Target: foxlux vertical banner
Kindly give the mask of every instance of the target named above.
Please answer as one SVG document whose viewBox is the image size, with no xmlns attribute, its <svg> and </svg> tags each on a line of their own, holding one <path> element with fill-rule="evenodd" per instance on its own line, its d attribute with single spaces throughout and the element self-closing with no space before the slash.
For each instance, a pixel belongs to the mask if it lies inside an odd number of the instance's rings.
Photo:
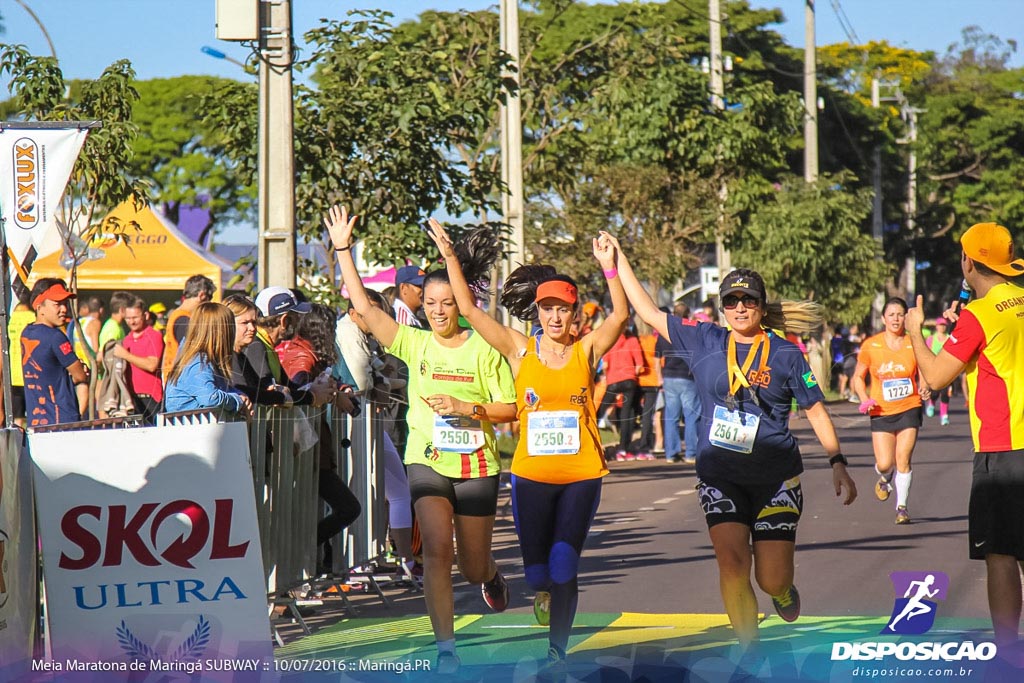
<svg viewBox="0 0 1024 683">
<path fill-rule="evenodd" d="M 203 671 L 202 680 L 259 680 L 271 668 L 272 654 L 263 569 L 245 423 L 34 434 L 29 437 L 34 479 L 53 667 L 85 661 L 116 668 L 138 662 L 145 671 Z M 247 675 L 208 671 L 209 662 L 249 663 Z"/>
<path fill-rule="evenodd" d="M 55 224 L 55 213 L 88 131 L 77 127 L 62 129 L 42 129 L 6 127 L 0 132 L 0 202 L 8 246 L 20 263 L 32 245 L 42 255 L 43 241 Z"/>
<path fill-rule="evenodd" d="M 31 490 L 31 469 L 20 430 L 1 430 L 0 435 L 0 680 L 18 680 L 30 668 L 35 633 L 37 590 L 35 539 Z"/>
</svg>

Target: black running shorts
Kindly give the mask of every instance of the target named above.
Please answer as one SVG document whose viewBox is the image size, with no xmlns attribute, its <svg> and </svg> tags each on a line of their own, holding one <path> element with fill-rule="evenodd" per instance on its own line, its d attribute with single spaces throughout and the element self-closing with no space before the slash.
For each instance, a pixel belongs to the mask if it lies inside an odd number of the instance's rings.
<svg viewBox="0 0 1024 683">
<path fill-rule="evenodd" d="M 890 415 L 882 416 L 871 416 L 870 423 L 872 432 L 878 432 L 897 433 L 910 428 L 920 428 L 922 424 L 922 408 L 919 406 L 909 410 Z"/>
<path fill-rule="evenodd" d="M 1012 556 L 1024 562 L 1024 492 L 1024 450 L 1002 452 L 976 453 L 974 457 L 972 482 L 969 505 L 969 558 L 983 560 L 987 554 L 998 554 Z"/>
<path fill-rule="evenodd" d="M 407 471 L 412 503 L 414 507 L 418 499 L 427 496 L 445 497 L 451 504 L 455 514 L 474 517 L 492 516 L 496 514 L 499 483 L 499 475 L 467 479 L 444 477 L 428 466 L 419 464 L 413 464 L 408 467 Z"/>
<path fill-rule="evenodd" d="M 799 477 L 794 477 L 783 482 L 767 485 L 742 485 L 721 481 L 699 481 L 697 487 L 700 502 L 709 528 L 724 522 L 736 522 L 750 527 L 753 541 L 766 540 L 781 540 L 795 542 L 797 525 L 802 511 L 803 500 Z"/>
</svg>

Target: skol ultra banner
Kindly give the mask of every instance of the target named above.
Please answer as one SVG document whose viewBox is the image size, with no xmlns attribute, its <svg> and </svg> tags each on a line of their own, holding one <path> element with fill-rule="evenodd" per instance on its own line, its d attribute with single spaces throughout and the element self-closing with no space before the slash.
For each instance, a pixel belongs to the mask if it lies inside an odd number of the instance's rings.
<svg viewBox="0 0 1024 683">
<path fill-rule="evenodd" d="M 22 434 L 17 430 L 1 430 L 0 435 L 0 680 L 16 680 L 23 677 L 30 668 L 35 630 L 37 597 L 36 550 L 31 491 L 31 467 L 22 444 Z"/>
<path fill-rule="evenodd" d="M 20 264 L 31 247 L 44 256 L 43 241 L 48 233 L 55 228 L 55 214 L 82 145 L 88 132 L 77 128 L 57 129 L 37 129 L 6 127 L 0 132 L 0 206 L 5 223 L 7 243 Z"/>
<path fill-rule="evenodd" d="M 115 672 L 105 680 L 121 680 L 124 671 L 200 673 L 203 680 L 258 680 L 273 667 L 263 567 L 245 424 L 225 424 L 34 434 L 29 437 L 42 550 L 51 660 L 35 665 L 57 673 L 76 670 Z"/>
</svg>

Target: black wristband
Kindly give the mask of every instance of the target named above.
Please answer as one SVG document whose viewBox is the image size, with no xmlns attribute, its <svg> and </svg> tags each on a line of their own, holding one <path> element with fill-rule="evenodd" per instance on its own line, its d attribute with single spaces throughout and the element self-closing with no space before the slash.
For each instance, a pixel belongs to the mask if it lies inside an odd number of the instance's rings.
<svg viewBox="0 0 1024 683">
<path fill-rule="evenodd" d="M 343 247 L 335 247 L 334 250 L 336 252 L 348 251 L 351 249 L 351 245 Z"/>
<path fill-rule="evenodd" d="M 846 457 L 841 453 L 838 453 L 830 458 L 829 459 L 829 465 L 833 466 L 838 463 L 842 463 L 844 466 L 848 464 Z"/>
</svg>

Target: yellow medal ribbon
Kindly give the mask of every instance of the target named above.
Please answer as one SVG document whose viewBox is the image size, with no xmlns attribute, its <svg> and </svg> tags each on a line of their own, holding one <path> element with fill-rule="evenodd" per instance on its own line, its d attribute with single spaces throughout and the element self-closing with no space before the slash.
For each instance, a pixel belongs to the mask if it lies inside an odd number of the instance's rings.
<svg viewBox="0 0 1024 683">
<path fill-rule="evenodd" d="M 736 342 L 733 334 L 729 335 L 727 362 L 730 384 L 729 395 L 734 396 L 741 386 L 750 389 L 750 384 L 747 378 L 748 373 L 763 344 L 764 348 L 761 354 L 758 373 L 759 377 L 767 368 L 767 362 L 768 350 L 767 335 L 762 331 L 754 340 L 742 367 L 738 364 L 737 357 Z"/>
</svg>

